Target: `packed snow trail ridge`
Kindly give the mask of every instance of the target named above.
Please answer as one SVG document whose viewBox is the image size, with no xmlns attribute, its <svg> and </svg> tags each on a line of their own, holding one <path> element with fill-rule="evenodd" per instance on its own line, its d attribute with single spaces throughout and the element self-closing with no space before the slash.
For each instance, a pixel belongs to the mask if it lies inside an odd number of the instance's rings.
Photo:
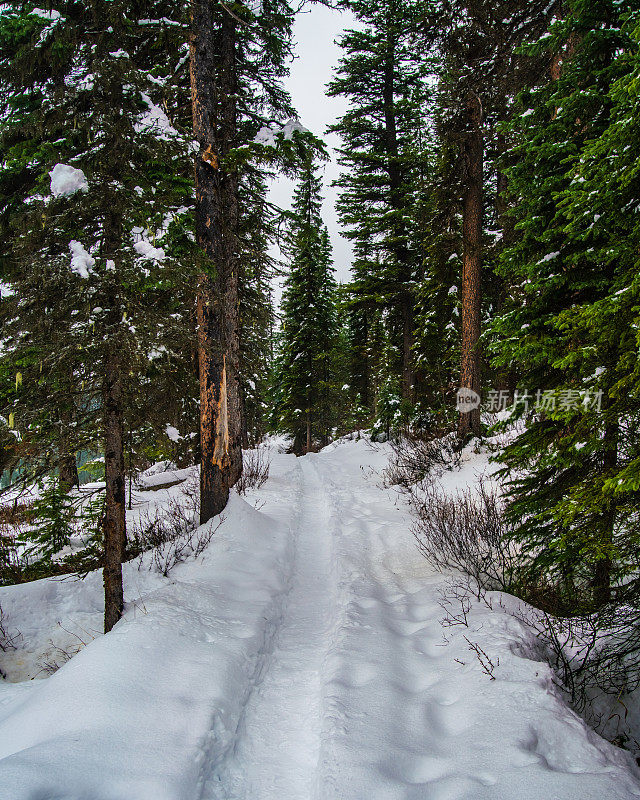
<svg viewBox="0 0 640 800">
<path fill-rule="evenodd" d="M 292 530 L 294 552 L 291 567 L 290 582 L 276 630 L 270 641 L 271 651 L 262 659 L 259 672 L 238 728 L 238 737 L 230 762 L 206 782 L 203 795 L 206 800 L 307 800 L 315 796 L 314 788 L 320 751 L 322 717 L 321 676 L 331 628 L 335 599 L 335 566 L 332 560 L 329 503 L 313 461 L 307 458 L 299 460 L 300 480 L 297 499 L 299 509 Z"/>
</svg>

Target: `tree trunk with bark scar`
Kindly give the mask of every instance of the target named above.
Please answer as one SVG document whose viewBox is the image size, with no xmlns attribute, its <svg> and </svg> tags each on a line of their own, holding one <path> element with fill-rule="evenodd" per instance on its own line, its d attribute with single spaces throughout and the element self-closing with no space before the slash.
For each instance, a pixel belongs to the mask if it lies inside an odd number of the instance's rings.
<svg viewBox="0 0 640 800">
<path fill-rule="evenodd" d="M 105 633 L 110 631 L 122 616 L 123 606 L 123 590 L 122 563 L 124 559 L 126 542 L 125 513 L 125 475 L 123 425 L 123 392 L 121 368 L 116 345 L 109 347 L 106 360 L 102 395 L 105 450 L 105 476 L 106 486 L 104 532 L 104 558 L 103 573 L 105 596 L 105 616 L 104 621 Z"/>
<path fill-rule="evenodd" d="M 237 263 L 238 185 L 237 175 L 223 162 L 236 142 L 237 131 L 236 20 L 232 15 L 205 0 L 192 0 L 191 78 L 194 132 L 200 148 L 195 161 L 196 202 L 196 231 L 198 243 L 210 261 L 200 276 L 198 287 L 198 346 L 200 389 L 201 463 L 201 524 L 222 512 L 228 501 L 230 487 L 238 480 L 242 472 L 242 431 L 239 374 L 238 274 Z"/>
<path fill-rule="evenodd" d="M 483 158 L 482 105 L 477 95 L 472 94 L 468 100 L 469 129 L 464 143 L 465 185 L 463 204 L 463 264 L 462 287 L 462 341 L 461 388 L 471 389 L 479 395 L 481 391 L 479 342 L 481 331 L 481 283 L 483 215 Z M 481 434 L 480 408 L 459 415 L 458 436 L 462 439 Z"/>
</svg>

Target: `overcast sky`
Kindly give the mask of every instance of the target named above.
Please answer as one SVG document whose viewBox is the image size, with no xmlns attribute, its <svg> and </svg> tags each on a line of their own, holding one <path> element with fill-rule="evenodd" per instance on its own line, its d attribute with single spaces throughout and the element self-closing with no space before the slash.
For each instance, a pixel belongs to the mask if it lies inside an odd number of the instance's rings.
<svg viewBox="0 0 640 800">
<path fill-rule="evenodd" d="M 353 21 L 351 15 L 314 4 L 308 13 L 299 13 L 294 28 L 297 57 L 291 66 L 291 73 L 287 86 L 303 125 L 326 142 L 333 159 L 324 167 L 325 199 L 323 215 L 331 235 L 337 280 L 344 281 L 348 279 L 351 260 L 351 248 L 349 243 L 340 236 L 335 209 L 336 191 L 330 187 L 332 180 L 338 176 L 339 170 L 335 160 L 334 148 L 340 143 L 335 135 L 325 136 L 326 127 L 337 119 L 348 108 L 343 98 L 329 98 L 325 96 L 325 88 L 341 55 L 340 49 L 334 42 L 346 28 L 352 27 Z M 293 183 L 282 178 L 272 188 L 272 199 L 280 205 L 290 207 L 293 190 Z"/>
</svg>

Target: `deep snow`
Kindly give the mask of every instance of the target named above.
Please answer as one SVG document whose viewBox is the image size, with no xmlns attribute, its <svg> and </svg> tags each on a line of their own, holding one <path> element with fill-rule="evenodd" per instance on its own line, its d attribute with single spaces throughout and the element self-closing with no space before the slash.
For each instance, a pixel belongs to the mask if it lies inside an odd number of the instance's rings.
<svg viewBox="0 0 640 800">
<path fill-rule="evenodd" d="M 213 543 L 198 561 L 177 566 L 168 579 L 130 563 L 125 570 L 127 608 L 125 617 L 108 636 L 97 635 L 101 606 L 99 573 L 82 582 L 50 581 L 0 589 L 8 624 L 22 630 L 25 649 L 9 656 L 14 677 L 19 675 L 21 654 L 30 670 L 48 637 L 61 635 L 57 620 L 69 631 L 90 631 L 94 639 L 49 679 L 0 684 L 0 800 L 470 800 L 627 800 L 640 796 L 637 772 L 630 757 L 593 734 L 556 694 L 548 666 L 536 660 L 532 635 L 496 601 L 492 610 L 481 603 L 470 612 L 470 628 L 442 628 L 441 597 L 447 578 L 434 572 L 416 549 L 405 504 L 393 491 L 380 488 L 387 451 L 361 441 L 338 444 L 303 460 L 274 452 L 269 483 L 246 500 L 234 495 Z M 481 646 L 496 665 L 492 681 L 484 672 L 464 637 Z M 469 453 L 462 471 L 443 480 L 455 483 L 472 479 L 477 468 Z M 142 502 L 160 503 L 180 486 L 141 493 Z M 148 476 L 148 485 L 163 483 L 158 476 Z"/>
</svg>

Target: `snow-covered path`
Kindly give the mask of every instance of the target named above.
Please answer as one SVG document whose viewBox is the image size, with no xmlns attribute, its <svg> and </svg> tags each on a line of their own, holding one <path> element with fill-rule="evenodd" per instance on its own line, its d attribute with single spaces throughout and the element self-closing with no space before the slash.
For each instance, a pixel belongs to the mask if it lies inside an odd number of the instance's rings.
<svg viewBox="0 0 640 800">
<path fill-rule="evenodd" d="M 640 784 L 631 757 L 598 738 L 569 710 L 555 690 L 548 667 L 536 659 L 533 638 L 497 601 L 492 609 L 480 603 L 468 613 L 468 624 L 442 630 L 442 595 L 447 583 L 420 555 L 410 533 L 410 519 L 398 495 L 379 486 L 387 452 L 361 441 L 340 444 L 303 459 L 274 454 L 270 481 L 249 502 L 233 496 L 223 525 L 202 560 L 177 566 L 168 579 L 128 566 L 125 578 L 128 594 L 127 615 L 108 637 L 99 637 L 48 680 L 0 685 L 0 800 L 602 800 L 640 799 Z M 100 575 L 92 575 L 82 584 L 46 582 L 0 590 L 0 600 L 11 621 L 28 623 L 23 609 L 43 606 L 52 620 L 57 613 L 67 628 L 100 612 Z M 495 667 L 491 678 L 468 647 L 479 644 Z M 471 460 L 455 480 L 473 481 Z"/>
<path fill-rule="evenodd" d="M 332 557 L 331 518 L 326 495 L 313 462 L 307 459 L 299 462 L 297 508 L 293 525 L 294 543 L 288 587 L 281 615 L 271 642 L 272 651 L 265 654 L 238 728 L 238 738 L 229 762 L 207 779 L 203 795 L 206 800 L 240 800 L 289 800 L 314 797 L 321 738 L 322 711 L 321 680 L 335 605 L 335 567 Z"/>
</svg>

